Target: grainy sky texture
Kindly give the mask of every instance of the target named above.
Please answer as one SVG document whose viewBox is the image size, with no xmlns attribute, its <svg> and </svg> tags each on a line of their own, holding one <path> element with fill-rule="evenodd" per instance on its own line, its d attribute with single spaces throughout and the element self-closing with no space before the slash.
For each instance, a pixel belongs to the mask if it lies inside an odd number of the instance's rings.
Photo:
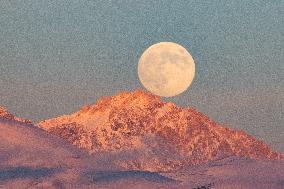
<svg viewBox="0 0 284 189">
<path fill-rule="evenodd" d="M 140 56 L 146 48 L 157 42 L 164 41 L 170 41 L 178 43 L 185 47 L 192 55 L 196 63 L 196 77 L 188 91 L 176 97 L 164 99 L 174 102 L 183 107 L 193 106 L 213 119 L 234 128 L 243 129 L 249 133 L 269 143 L 273 148 L 284 152 L 284 0 L 206 0 L 202 1 L 180 0 L 143 1 L 127 0 L 100 1 L 96 0 L 0 0 L 0 104 L 6 107 L 13 113 L 36 121 L 53 117 L 75 111 L 83 105 L 93 103 L 101 96 L 112 95 L 121 90 L 129 90 L 142 87 L 137 77 L 137 64 Z"/>
</svg>

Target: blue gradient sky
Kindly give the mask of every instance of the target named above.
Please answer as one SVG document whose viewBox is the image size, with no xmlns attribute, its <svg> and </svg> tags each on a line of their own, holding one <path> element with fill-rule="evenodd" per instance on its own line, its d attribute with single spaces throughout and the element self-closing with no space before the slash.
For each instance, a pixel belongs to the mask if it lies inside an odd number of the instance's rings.
<svg viewBox="0 0 284 189">
<path fill-rule="evenodd" d="M 181 44 L 190 51 L 196 63 L 197 72 L 195 80 L 189 90 L 177 97 L 164 99 L 174 102 L 183 107 L 192 106 L 219 122 L 234 128 L 243 129 L 249 133 L 267 142 L 276 149 L 284 152 L 284 0 L 210 0 L 206 1 L 174 0 L 153 1 L 119 0 L 108 1 L 88 0 L 63 0 L 59 1 L 43 0 L 0 0 L 0 104 L 6 107 L 13 113 L 36 121 L 72 112 L 76 110 L 83 105 L 93 103 L 101 96 L 112 95 L 121 90 L 129 90 L 142 87 L 137 77 L 137 65 L 139 57 L 146 48 L 154 43 L 162 41 L 171 41 Z"/>
</svg>

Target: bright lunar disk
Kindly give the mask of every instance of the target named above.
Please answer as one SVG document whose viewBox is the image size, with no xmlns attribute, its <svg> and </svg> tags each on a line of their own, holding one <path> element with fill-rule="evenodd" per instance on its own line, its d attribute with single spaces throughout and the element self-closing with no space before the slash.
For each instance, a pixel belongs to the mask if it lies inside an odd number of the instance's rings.
<svg viewBox="0 0 284 189">
<path fill-rule="evenodd" d="M 175 96 L 185 91 L 189 87 L 193 80 L 195 73 L 195 64 L 193 58 L 185 48 L 178 44 L 170 42 L 163 42 L 152 45 L 148 48 L 142 55 L 139 61 L 138 66 L 138 75 L 141 82 L 147 90 L 157 95 L 167 97 Z"/>
</svg>

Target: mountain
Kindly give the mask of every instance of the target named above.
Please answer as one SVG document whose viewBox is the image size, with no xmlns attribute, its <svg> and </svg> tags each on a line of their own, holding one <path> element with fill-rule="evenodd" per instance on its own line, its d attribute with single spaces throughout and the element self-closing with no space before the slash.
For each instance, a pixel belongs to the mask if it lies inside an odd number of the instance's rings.
<svg viewBox="0 0 284 189">
<path fill-rule="evenodd" d="M 60 138 L 50 134 L 39 128 L 20 122 L 0 119 L 0 189 L 21 189 L 25 188 L 34 189 L 78 189 L 76 188 L 88 189 L 99 188 L 110 189 L 122 188 L 127 189 L 137 188 L 144 189 L 156 189 L 160 188 L 171 189 L 211 189 L 236 188 L 249 189 L 253 188 L 264 189 L 270 188 L 277 189 L 283 188 L 284 180 L 284 161 L 253 160 L 245 158 L 231 157 L 223 158 L 216 160 L 193 166 L 185 166 L 181 169 L 173 171 L 163 172 L 151 172 L 147 171 L 126 169 L 115 165 L 117 159 L 116 155 L 111 157 L 106 154 L 95 155 L 91 156 Z"/>
<path fill-rule="evenodd" d="M 81 127 L 77 128 L 76 123 L 65 124 L 63 129 L 57 129 L 61 136 L 55 136 L 48 132 L 29 123 L 5 117 L 0 117 L 0 189 L 19 189 L 26 188 L 35 189 L 42 188 L 67 189 L 83 188 L 81 189 L 102 188 L 108 189 L 123 188 L 127 189 L 136 188 L 144 189 L 149 188 L 190 189 L 237 188 L 248 189 L 253 188 L 264 189 L 269 188 L 282 189 L 284 184 L 284 161 L 275 159 L 281 159 L 281 155 L 271 151 L 274 156 L 263 155 L 257 160 L 242 157 L 230 156 L 224 157 L 220 156 L 214 156 L 215 160 L 209 160 L 201 164 L 193 165 L 189 156 L 186 152 L 181 150 L 182 144 L 174 142 L 182 139 L 171 140 L 171 132 L 166 135 L 150 128 L 148 132 L 144 127 L 133 131 L 115 129 L 116 132 L 132 132 L 126 136 L 119 139 L 120 148 L 106 145 L 113 138 L 103 138 L 105 146 L 96 145 L 85 147 L 89 140 L 93 141 L 92 126 L 85 128 L 82 122 L 91 123 L 93 118 L 87 120 L 90 116 L 86 112 L 93 114 L 94 106 L 84 107 L 84 112 L 77 116 L 77 120 L 81 120 Z M 139 90 L 131 93 L 122 93 L 114 97 L 105 98 L 108 103 L 100 107 L 110 107 L 109 100 L 119 100 L 121 95 L 136 96 L 135 100 L 131 98 L 119 103 L 119 108 L 123 105 L 137 109 L 136 105 L 143 107 L 146 101 L 141 100 L 145 98 L 154 100 L 146 105 L 153 114 L 153 102 L 161 100 Z M 133 124 L 135 124 L 134 111 L 120 117 L 113 117 L 114 120 L 127 123 L 123 116 L 132 117 Z M 69 143 L 74 141 L 93 154 L 89 155 L 85 150 L 77 148 Z M 166 107 L 175 105 L 161 102 L 165 106 L 163 111 L 168 112 Z M 170 125 L 165 116 L 164 120 Z M 163 110 L 158 110 L 160 115 Z M 56 126 L 51 128 L 56 131 Z M 103 115 L 104 109 L 99 115 Z M 108 121 L 108 125 L 114 122 Z M 195 137 L 201 134 L 197 132 Z M 143 95 L 138 98 L 138 94 Z M 101 121 L 106 117 L 101 117 Z M 96 146 L 100 148 L 94 150 Z"/>
<path fill-rule="evenodd" d="M 135 186 L 139 188 L 153 188 L 166 187 L 177 182 L 170 178 L 163 176 L 158 173 L 153 173 L 142 171 L 137 171 L 125 170 L 115 166 L 112 162 L 103 163 L 104 157 L 97 157 L 91 156 L 83 150 L 77 148 L 64 140 L 30 124 L 9 119 L 4 118 L 0 118 L 0 189 L 21 189 L 25 188 L 34 189 L 74 189 L 81 188 L 85 189 L 104 188 L 108 188 L 113 189 L 120 185 L 126 189 Z"/>
<path fill-rule="evenodd" d="M 5 108 L 1 106 L 0 107 L 0 118 L 8 120 L 11 120 L 25 123 L 30 124 L 32 124 L 32 121 L 27 119 L 18 117 L 12 114 Z"/>
<path fill-rule="evenodd" d="M 198 164 L 225 157 L 232 156 L 245 157 L 253 159 L 265 159 L 276 160 L 283 159 L 283 156 L 269 148 L 264 142 L 258 140 L 242 131 L 238 131 L 227 128 L 215 122 L 203 114 L 192 108 L 181 108 L 170 102 L 164 102 L 158 97 L 149 93 L 140 90 L 136 90 L 131 92 L 121 92 L 114 96 L 104 97 L 98 100 L 96 104 L 83 107 L 78 112 L 43 121 L 38 124 L 39 127 L 66 140 L 78 147 L 86 150 L 91 154 L 95 155 L 106 154 L 111 157 L 115 157 L 117 165 L 130 169 L 150 171 L 163 171 L 176 170 L 185 166 Z"/>
</svg>

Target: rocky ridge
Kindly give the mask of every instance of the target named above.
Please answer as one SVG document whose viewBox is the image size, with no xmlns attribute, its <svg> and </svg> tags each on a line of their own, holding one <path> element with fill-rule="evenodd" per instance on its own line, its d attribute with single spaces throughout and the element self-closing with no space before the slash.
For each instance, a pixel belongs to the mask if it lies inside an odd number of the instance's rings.
<svg viewBox="0 0 284 189">
<path fill-rule="evenodd" d="M 83 107 L 79 111 L 69 115 L 65 115 L 52 119 L 43 121 L 38 124 L 39 127 L 70 142 L 80 148 L 86 149 L 90 153 L 95 155 L 107 153 L 117 157 L 117 164 L 126 168 L 153 171 L 165 171 L 178 169 L 183 166 L 197 164 L 229 156 L 233 156 L 246 157 L 254 159 L 269 159 L 274 160 L 283 159 L 283 156 L 269 148 L 264 142 L 258 140 L 242 131 L 233 130 L 220 125 L 209 118 L 205 115 L 192 108 L 181 108 L 170 102 L 164 102 L 158 97 L 138 89 L 132 92 L 122 92 L 110 97 L 104 97 L 98 100 L 96 104 Z"/>
<path fill-rule="evenodd" d="M 7 120 L 17 121 L 20 122 L 30 124 L 32 124 L 32 121 L 31 120 L 19 117 L 16 116 L 11 113 L 5 108 L 1 106 L 0 107 L 0 118 Z"/>
</svg>

